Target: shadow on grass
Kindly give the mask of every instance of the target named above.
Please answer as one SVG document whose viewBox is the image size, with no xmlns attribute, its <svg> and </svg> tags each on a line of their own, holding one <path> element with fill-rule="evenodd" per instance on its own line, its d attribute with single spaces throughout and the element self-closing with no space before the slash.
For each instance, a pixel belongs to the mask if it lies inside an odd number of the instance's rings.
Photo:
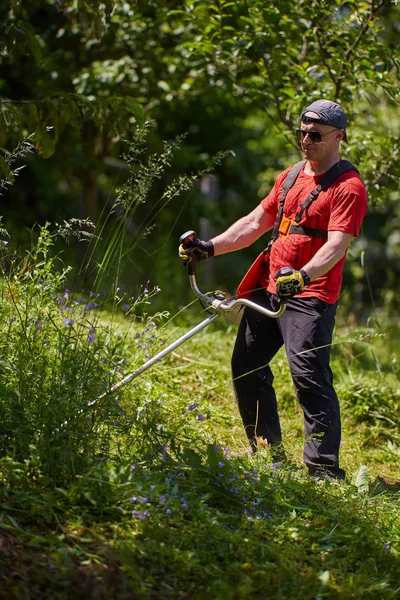
<svg viewBox="0 0 400 600">
<path fill-rule="evenodd" d="M 36 519 L 25 518 L 24 533 L 5 531 L 0 548 L 0 597 L 7 599 L 111 599 L 116 600 L 172 598 L 192 600 L 202 599 L 241 600 L 253 599 L 294 600 L 358 598 L 365 600 L 385 600 L 399 597 L 400 566 L 398 556 L 399 494 L 400 482 L 389 482 L 379 477 L 370 487 L 370 494 L 359 494 L 354 486 L 311 481 L 295 471 L 279 473 L 255 468 L 251 461 L 231 462 L 233 472 L 238 475 L 235 495 L 230 491 L 229 483 L 198 470 L 188 471 L 177 486 L 176 501 L 169 513 L 155 497 L 149 497 L 147 518 L 133 518 L 129 510 L 113 517 L 75 510 L 77 515 L 62 524 L 63 535 L 53 521 L 46 527 L 39 514 Z M 150 477 L 149 486 L 157 489 L 157 481 Z"/>
</svg>

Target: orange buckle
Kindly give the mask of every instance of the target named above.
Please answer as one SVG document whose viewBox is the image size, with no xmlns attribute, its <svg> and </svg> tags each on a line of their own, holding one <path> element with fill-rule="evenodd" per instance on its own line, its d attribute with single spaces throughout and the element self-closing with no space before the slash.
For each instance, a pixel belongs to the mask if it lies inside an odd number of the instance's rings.
<svg viewBox="0 0 400 600">
<path fill-rule="evenodd" d="M 292 224 L 292 220 L 284 216 L 283 215 L 279 228 L 279 233 L 283 236 L 287 236 L 289 232 L 290 227 Z"/>
</svg>

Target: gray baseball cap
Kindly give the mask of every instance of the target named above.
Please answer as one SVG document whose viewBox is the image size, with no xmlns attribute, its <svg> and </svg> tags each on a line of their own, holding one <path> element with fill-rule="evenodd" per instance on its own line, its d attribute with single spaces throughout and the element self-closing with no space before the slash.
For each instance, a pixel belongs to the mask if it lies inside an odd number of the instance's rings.
<svg viewBox="0 0 400 600">
<path fill-rule="evenodd" d="M 346 129 L 347 123 L 347 117 L 342 107 L 338 103 L 327 100 L 319 100 L 314 102 L 305 109 L 303 111 L 301 115 L 301 122 L 312 122 L 329 125 L 342 129 Z M 319 116 L 317 117 L 310 117 L 304 116 L 311 111 Z M 346 130 L 344 140 L 347 142 Z"/>
</svg>

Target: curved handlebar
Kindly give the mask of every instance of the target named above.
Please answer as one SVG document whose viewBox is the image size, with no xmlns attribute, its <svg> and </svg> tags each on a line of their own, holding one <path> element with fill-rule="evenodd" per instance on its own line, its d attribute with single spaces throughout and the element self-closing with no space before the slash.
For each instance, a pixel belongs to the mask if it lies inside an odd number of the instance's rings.
<svg viewBox="0 0 400 600">
<path fill-rule="evenodd" d="M 194 255 L 191 255 L 191 261 L 187 264 L 188 269 L 189 279 L 191 287 L 197 297 L 207 304 L 217 312 L 229 312 L 240 306 L 247 306 L 257 311 L 266 316 L 273 318 L 278 318 L 283 314 L 286 308 L 286 304 L 282 303 L 277 311 L 272 311 L 250 300 L 234 298 L 227 303 L 225 296 L 222 292 L 216 292 L 207 294 L 203 294 L 200 290 L 197 285 L 195 273 L 196 271 L 196 260 Z"/>
</svg>

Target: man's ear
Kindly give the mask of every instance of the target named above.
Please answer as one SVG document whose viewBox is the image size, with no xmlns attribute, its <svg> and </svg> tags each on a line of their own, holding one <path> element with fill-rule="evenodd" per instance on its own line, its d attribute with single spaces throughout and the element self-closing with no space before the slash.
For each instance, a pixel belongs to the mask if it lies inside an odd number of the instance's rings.
<svg viewBox="0 0 400 600">
<path fill-rule="evenodd" d="M 344 131 L 343 129 L 339 131 L 337 136 L 336 137 L 337 141 L 342 141 L 344 138 Z"/>
</svg>

